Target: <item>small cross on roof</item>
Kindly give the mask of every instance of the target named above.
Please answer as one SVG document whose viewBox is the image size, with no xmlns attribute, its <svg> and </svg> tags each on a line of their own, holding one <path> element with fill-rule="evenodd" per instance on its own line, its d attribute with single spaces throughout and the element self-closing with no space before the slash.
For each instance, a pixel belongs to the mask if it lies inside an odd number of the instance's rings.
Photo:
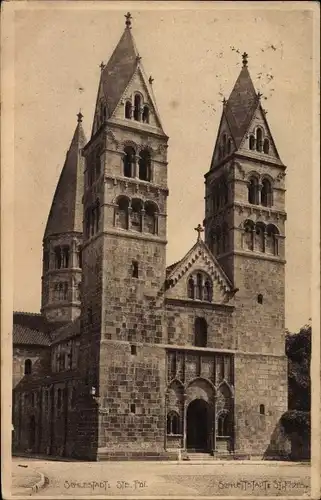
<svg viewBox="0 0 321 500">
<path fill-rule="evenodd" d="M 125 23 L 127 28 L 131 28 L 131 23 L 132 17 L 130 12 L 126 12 L 128 13 L 124 16 L 126 18 L 126 22 Z"/>
<path fill-rule="evenodd" d="M 244 68 L 246 65 L 247 67 L 248 61 L 248 55 L 245 51 L 242 55 L 242 60 Z"/>
<path fill-rule="evenodd" d="M 205 231 L 204 230 L 202 226 L 200 225 L 202 224 L 197 224 L 199 225 L 195 228 L 194 228 L 195 230 L 198 234 L 197 241 L 200 241 L 201 239 L 201 233 Z"/>
</svg>

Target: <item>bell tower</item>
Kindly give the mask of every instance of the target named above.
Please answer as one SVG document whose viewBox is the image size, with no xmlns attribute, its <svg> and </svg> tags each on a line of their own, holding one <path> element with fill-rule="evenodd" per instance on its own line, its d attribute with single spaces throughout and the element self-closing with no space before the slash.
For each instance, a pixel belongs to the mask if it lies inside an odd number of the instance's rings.
<svg viewBox="0 0 321 500">
<path fill-rule="evenodd" d="M 147 78 L 132 35 L 132 19 L 129 12 L 126 16 L 125 29 L 107 64 L 100 63 L 100 76 L 91 137 L 83 152 L 85 159 L 83 269 L 81 368 L 88 391 L 94 393 L 101 409 L 115 415 L 105 415 L 98 425 L 97 446 L 101 455 L 126 448 L 136 444 L 129 434 L 134 432 L 142 436 L 146 429 L 143 425 L 143 415 L 149 415 L 148 419 L 154 422 L 144 443 L 140 442 L 137 447 L 161 448 L 163 444 L 162 373 L 165 355 L 158 345 L 163 341 L 164 315 L 163 300 L 159 293 L 165 281 L 166 222 L 167 208 L 167 137 L 163 129 L 154 96 L 152 77 Z"/>
<path fill-rule="evenodd" d="M 43 240 L 42 306 L 41 310 L 48 321 L 59 321 L 64 322 L 72 321 L 80 315 L 81 297 L 81 269 L 82 219 L 82 207 L 84 164 L 84 159 L 82 155 L 82 149 L 86 143 L 86 139 L 82 125 L 82 113 L 77 114 L 77 124 L 56 189 L 48 218 Z"/>
<path fill-rule="evenodd" d="M 286 219 L 285 204 L 285 167 L 280 158 L 267 121 L 267 113 L 261 102 L 262 94 L 255 89 L 248 70 L 248 55 L 243 53 L 243 66 L 228 100 L 223 99 L 223 109 L 210 169 L 205 176 L 206 193 L 205 200 L 205 241 L 233 283 L 236 289 L 233 334 L 236 347 L 235 364 L 236 451 L 263 454 L 268 447 L 270 438 L 281 415 L 287 408 L 287 364 L 285 354 L 285 223 Z"/>
<path fill-rule="evenodd" d="M 206 191 L 205 216 L 205 240 L 227 274 L 239 290 L 236 299 L 241 301 L 243 309 L 249 300 L 249 306 L 244 319 L 249 326 L 264 314 L 267 318 L 260 337 L 251 340 L 259 351 L 264 348 L 264 329 L 271 336 L 275 336 L 274 348 L 279 352 L 284 348 L 280 333 L 284 328 L 284 300 L 285 234 L 285 172 L 286 168 L 280 159 L 266 118 L 267 112 L 261 105 L 262 94 L 255 91 L 248 69 L 248 56 L 244 52 L 242 69 L 228 100 L 223 99 L 223 111 L 209 172 L 205 176 Z M 246 342 L 244 335 L 239 339 L 240 345 Z"/>
</svg>

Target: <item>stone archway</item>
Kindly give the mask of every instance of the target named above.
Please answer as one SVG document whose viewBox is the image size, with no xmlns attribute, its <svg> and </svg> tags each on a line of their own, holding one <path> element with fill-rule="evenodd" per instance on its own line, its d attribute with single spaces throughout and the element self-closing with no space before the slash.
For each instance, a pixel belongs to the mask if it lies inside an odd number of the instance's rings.
<svg viewBox="0 0 321 500">
<path fill-rule="evenodd" d="M 212 421 L 210 407 L 208 403 L 203 399 L 194 399 L 189 405 L 187 409 L 186 422 L 187 431 L 186 436 L 186 443 L 189 450 L 200 452 L 205 452 L 210 451 L 210 438 L 212 427 Z"/>
</svg>

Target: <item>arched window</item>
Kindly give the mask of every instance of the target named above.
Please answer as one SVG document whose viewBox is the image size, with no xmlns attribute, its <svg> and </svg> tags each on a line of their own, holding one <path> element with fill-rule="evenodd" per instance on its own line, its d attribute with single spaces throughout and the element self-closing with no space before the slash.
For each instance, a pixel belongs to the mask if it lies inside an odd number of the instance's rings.
<svg viewBox="0 0 321 500">
<path fill-rule="evenodd" d="M 63 300 L 64 296 L 63 283 L 59 283 L 58 286 L 58 298 L 59 300 Z"/>
<path fill-rule="evenodd" d="M 147 181 L 150 181 L 151 177 L 151 161 L 150 152 L 147 150 L 142 150 L 140 154 L 139 165 L 139 179 Z"/>
<path fill-rule="evenodd" d="M 262 183 L 261 196 L 261 204 L 264 206 L 268 206 L 266 207 L 272 206 L 272 189 L 270 181 L 267 179 L 263 179 Z"/>
<path fill-rule="evenodd" d="M 124 148 L 123 166 L 123 170 L 124 176 L 130 178 L 135 176 L 135 151 L 132 147 L 128 146 Z"/>
<path fill-rule="evenodd" d="M 146 232 L 152 234 L 157 234 L 157 208 L 154 203 L 146 201 L 145 205 L 144 220 L 144 232 Z"/>
<path fill-rule="evenodd" d="M 207 343 L 207 323 L 205 319 L 205 318 L 198 317 L 195 319 L 194 330 L 194 345 L 198 347 L 206 347 Z"/>
<path fill-rule="evenodd" d="M 174 411 L 170 411 L 167 416 L 167 434 L 170 435 L 178 435 L 179 433 L 179 417 L 178 413 Z"/>
<path fill-rule="evenodd" d="M 68 268 L 69 266 L 69 246 L 68 248 L 67 246 L 62 248 L 62 267 L 64 268 Z"/>
<path fill-rule="evenodd" d="M 132 202 L 131 206 L 130 223 L 130 228 L 133 230 L 141 232 L 142 230 L 142 201 L 138 199 L 133 199 Z"/>
<path fill-rule="evenodd" d="M 255 137 L 252 135 L 250 135 L 249 140 L 249 146 L 250 150 L 254 150 L 255 148 Z"/>
<path fill-rule="evenodd" d="M 254 231 L 255 227 L 254 222 L 250 220 L 246 220 L 244 223 L 244 247 L 246 250 L 250 250 L 252 251 L 254 247 Z"/>
<path fill-rule="evenodd" d="M 266 137 L 266 139 L 264 139 L 263 146 L 263 151 L 265 154 L 269 154 L 269 141 Z"/>
<path fill-rule="evenodd" d="M 258 204 L 259 194 L 258 189 L 259 191 L 258 180 L 256 177 L 251 177 L 249 181 L 248 188 L 248 201 L 250 204 L 254 204 L 256 205 Z"/>
<path fill-rule="evenodd" d="M 139 277 L 139 272 L 138 261 L 132 261 L 132 277 L 137 278 Z"/>
<path fill-rule="evenodd" d="M 142 120 L 143 122 L 148 124 L 149 122 L 149 108 L 146 104 L 143 109 Z"/>
<path fill-rule="evenodd" d="M 265 415 L 265 406 L 264 404 L 260 404 L 259 410 L 261 415 Z"/>
<path fill-rule="evenodd" d="M 258 128 L 256 132 L 256 150 L 260 152 L 262 151 L 263 141 L 263 133 L 261 128 Z"/>
<path fill-rule="evenodd" d="M 78 246 L 77 249 L 77 266 L 78 268 L 82 268 L 82 251 L 80 246 Z"/>
<path fill-rule="evenodd" d="M 136 121 L 140 121 L 141 119 L 141 96 L 138 94 L 136 94 L 134 98 L 134 118 Z"/>
<path fill-rule="evenodd" d="M 223 437 L 229 437 L 230 433 L 229 426 L 229 417 L 227 412 L 221 412 L 218 417 L 218 421 L 217 432 L 218 436 Z"/>
<path fill-rule="evenodd" d="M 24 374 L 26 375 L 30 375 L 32 372 L 32 361 L 30 359 L 26 359 L 24 365 Z"/>
<path fill-rule="evenodd" d="M 56 269 L 60 269 L 62 266 L 62 255 L 61 248 L 59 247 L 55 247 L 54 251 L 55 255 L 55 267 Z"/>
<path fill-rule="evenodd" d="M 65 282 L 63 285 L 63 300 L 67 300 L 68 298 L 68 283 Z"/>
<path fill-rule="evenodd" d="M 195 286 L 193 277 L 190 277 L 188 281 L 188 297 L 192 299 L 194 299 L 195 293 Z"/>
<path fill-rule="evenodd" d="M 278 255 L 278 236 L 279 232 L 277 228 L 272 224 L 267 225 L 266 234 L 266 246 L 265 250 L 267 254 L 268 253 L 272 255 Z"/>
<path fill-rule="evenodd" d="M 233 143 L 231 138 L 229 138 L 228 141 L 228 147 L 227 149 L 229 155 L 232 151 L 232 147 Z"/>
<path fill-rule="evenodd" d="M 132 105 L 130 101 L 126 101 L 125 108 L 125 118 L 127 119 L 131 119 L 132 117 Z"/>
<path fill-rule="evenodd" d="M 129 199 L 123 196 L 118 198 L 115 216 L 115 225 L 123 229 L 128 229 L 128 224 L 129 204 Z"/>
<path fill-rule="evenodd" d="M 254 249 L 255 251 L 264 252 L 265 250 L 265 227 L 264 223 L 260 222 L 257 222 L 255 228 L 255 240 Z"/>
<path fill-rule="evenodd" d="M 199 300 L 202 300 L 203 296 L 203 277 L 201 273 L 197 273 L 196 276 L 196 291 L 195 298 Z"/>
<path fill-rule="evenodd" d="M 204 301 L 206 301 L 211 302 L 212 300 L 212 293 L 213 295 L 212 284 L 211 282 L 208 278 L 205 282 L 204 287 Z"/>
</svg>

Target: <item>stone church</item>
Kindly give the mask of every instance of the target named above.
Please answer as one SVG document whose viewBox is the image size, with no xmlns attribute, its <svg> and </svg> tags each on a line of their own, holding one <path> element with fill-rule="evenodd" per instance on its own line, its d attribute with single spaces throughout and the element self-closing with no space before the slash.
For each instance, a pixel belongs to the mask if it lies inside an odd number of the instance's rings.
<svg viewBox="0 0 321 500">
<path fill-rule="evenodd" d="M 168 175 L 167 148 L 168 141 L 155 100 L 152 77 L 147 77 L 133 38 L 131 16 L 127 13 L 124 31 L 107 64 L 102 64 L 90 140 L 86 140 L 81 113 L 57 184 L 43 239 L 42 301 L 40 314 L 16 312 L 13 317 L 13 451 L 96 460 L 129 459 L 168 459 L 200 452 L 215 457 L 264 457 L 273 444 L 280 417 L 287 409 L 287 362 L 285 353 L 284 298 L 285 290 L 285 167 L 280 158 L 261 103 L 261 95 L 255 89 L 248 70 L 248 55 L 243 53 L 243 66 L 228 99 L 224 100 L 216 142 L 205 173 L 205 211 L 203 225 L 196 228 L 194 244 L 182 259 L 166 268 Z"/>
</svg>

